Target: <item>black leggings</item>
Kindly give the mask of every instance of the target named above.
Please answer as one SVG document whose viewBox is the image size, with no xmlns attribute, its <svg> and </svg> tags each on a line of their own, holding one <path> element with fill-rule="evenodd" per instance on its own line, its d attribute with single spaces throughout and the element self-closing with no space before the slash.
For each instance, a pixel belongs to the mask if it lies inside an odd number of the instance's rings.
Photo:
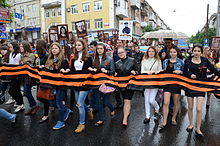
<svg viewBox="0 0 220 146">
<path fill-rule="evenodd" d="M 22 105 L 23 103 L 23 96 L 22 96 L 20 87 L 21 85 L 21 79 L 19 78 L 20 79 L 15 79 L 11 80 L 10 84 L 9 93 L 11 97 L 12 95 L 12 98 L 16 101 L 17 105 Z"/>
<path fill-rule="evenodd" d="M 44 99 L 40 98 L 37 98 L 38 100 L 44 104 L 44 116 L 48 116 L 49 112 L 49 100 Z"/>
</svg>

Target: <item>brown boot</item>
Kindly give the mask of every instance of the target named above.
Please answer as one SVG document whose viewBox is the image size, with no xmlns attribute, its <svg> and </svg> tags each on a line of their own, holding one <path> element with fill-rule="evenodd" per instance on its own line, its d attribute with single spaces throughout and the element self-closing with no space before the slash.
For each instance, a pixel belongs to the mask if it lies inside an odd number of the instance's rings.
<svg viewBox="0 0 220 146">
<path fill-rule="evenodd" d="M 90 108 L 90 112 L 88 113 L 88 117 L 90 121 L 92 121 L 94 117 L 93 112 L 93 108 Z"/>
<path fill-rule="evenodd" d="M 33 108 L 30 109 L 23 114 L 27 115 L 31 115 L 33 111 Z"/>
<path fill-rule="evenodd" d="M 32 113 L 31 114 L 33 115 L 37 113 L 37 112 L 40 108 L 41 107 L 37 106 L 35 108 L 34 106 Z"/>
<path fill-rule="evenodd" d="M 85 125 L 83 124 L 79 124 L 75 130 L 75 133 L 80 133 L 85 130 Z"/>
</svg>

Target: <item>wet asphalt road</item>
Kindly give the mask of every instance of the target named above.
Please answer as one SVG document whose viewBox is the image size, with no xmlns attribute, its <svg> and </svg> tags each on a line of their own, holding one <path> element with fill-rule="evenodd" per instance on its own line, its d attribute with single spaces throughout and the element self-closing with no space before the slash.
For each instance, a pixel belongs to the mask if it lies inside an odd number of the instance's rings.
<svg viewBox="0 0 220 146">
<path fill-rule="evenodd" d="M 125 129 L 121 126 L 122 118 L 122 109 L 116 110 L 116 114 L 115 118 L 111 119 L 109 110 L 106 108 L 106 120 L 103 126 L 99 127 L 93 127 L 96 120 L 96 117 L 93 122 L 87 120 L 86 125 L 86 130 L 80 134 L 75 134 L 74 131 L 78 122 L 78 110 L 74 107 L 74 112 L 68 119 L 64 128 L 58 131 L 53 131 L 52 128 L 55 124 L 58 118 L 57 111 L 50 113 L 50 121 L 39 126 L 38 122 L 43 114 L 42 108 L 35 116 L 24 116 L 24 111 L 18 112 L 18 121 L 16 127 L 12 128 L 9 121 L 1 118 L 0 121 L 0 146 L 72 146 L 142 146 L 156 146 L 160 145 L 169 146 L 201 146 L 205 145 L 214 146 L 220 146 L 220 100 L 218 100 L 213 96 L 210 109 L 206 111 L 204 103 L 203 110 L 202 130 L 205 136 L 203 139 L 198 139 L 194 134 L 194 132 L 190 134 L 185 130 L 188 125 L 188 118 L 187 113 L 182 111 L 178 116 L 177 126 L 175 127 L 170 124 L 163 132 L 159 132 L 159 125 L 154 123 L 152 119 L 149 124 L 145 125 L 143 124 L 144 114 L 144 98 L 140 94 L 136 94 L 132 101 L 132 109 L 129 121 L 129 126 Z M 13 105 L 0 105 L 9 111 L 13 112 Z M 24 98 L 26 108 L 28 108 L 27 100 Z M 195 121 L 195 115 L 194 117 L 194 123 Z"/>
</svg>

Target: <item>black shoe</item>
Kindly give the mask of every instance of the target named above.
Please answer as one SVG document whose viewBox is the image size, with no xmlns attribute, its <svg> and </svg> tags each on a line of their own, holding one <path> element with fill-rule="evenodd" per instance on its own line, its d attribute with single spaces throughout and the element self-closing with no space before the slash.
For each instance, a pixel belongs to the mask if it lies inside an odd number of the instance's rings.
<svg viewBox="0 0 220 146">
<path fill-rule="evenodd" d="M 123 104 L 116 104 L 114 107 L 114 109 L 121 109 L 123 106 Z"/>
<path fill-rule="evenodd" d="M 195 132 L 196 136 L 201 138 L 204 137 L 203 133 L 201 133 L 199 134 L 196 130 Z"/>
<path fill-rule="evenodd" d="M 16 126 L 18 116 L 16 115 L 15 119 L 12 123 L 11 121 L 11 126 L 14 127 Z"/>
<path fill-rule="evenodd" d="M 145 124 L 149 123 L 150 122 L 150 118 L 145 118 L 143 122 Z"/>
<path fill-rule="evenodd" d="M 164 130 L 167 126 L 167 124 L 165 125 L 160 125 L 159 127 L 160 129 L 159 128 L 160 131 Z"/>
<path fill-rule="evenodd" d="M 104 121 L 101 121 L 101 123 L 97 122 L 93 125 L 96 127 L 98 127 L 104 124 Z"/>
<path fill-rule="evenodd" d="M 206 104 L 206 109 L 208 110 L 210 107 L 210 105 Z"/>
<path fill-rule="evenodd" d="M 42 118 L 39 122 L 39 124 L 40 124 L 44 123 L 50 119 L 48 118 L 44 120 Z"/>
<path fill-rule="evenodd" d="M 193 127 L 191 128 L 186 128 L 187 133 L 188 132 L 192 132 L 193 131 Z"/>
</svg>

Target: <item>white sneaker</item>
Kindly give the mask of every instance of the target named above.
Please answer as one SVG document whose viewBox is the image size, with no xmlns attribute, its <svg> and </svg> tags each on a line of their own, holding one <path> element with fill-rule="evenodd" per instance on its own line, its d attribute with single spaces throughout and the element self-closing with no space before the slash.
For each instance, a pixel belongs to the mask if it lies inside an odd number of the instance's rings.
<svg viewBox="0 0 220 146">
<path fill-rule="evenodd" d="M 14 108 L 18 107 L 20 105 L 17 105 L 16 101 L 14 104 Z"/>
<path fill-rule="evenodd" d="M 25 109 L 24 106 L 24 104 L 21 104 L 23 105 L 19 105 L 15 110 L 15 113 L 19 112 L 21 110 Z"/>
<path fill-rule="evenodd" d="M 15 102 L 15 100 L 11 98 L 9 98 L 9 100 L 4 104 L 8 105 L 6 104 L 11 104 Z"/>
</svg>

